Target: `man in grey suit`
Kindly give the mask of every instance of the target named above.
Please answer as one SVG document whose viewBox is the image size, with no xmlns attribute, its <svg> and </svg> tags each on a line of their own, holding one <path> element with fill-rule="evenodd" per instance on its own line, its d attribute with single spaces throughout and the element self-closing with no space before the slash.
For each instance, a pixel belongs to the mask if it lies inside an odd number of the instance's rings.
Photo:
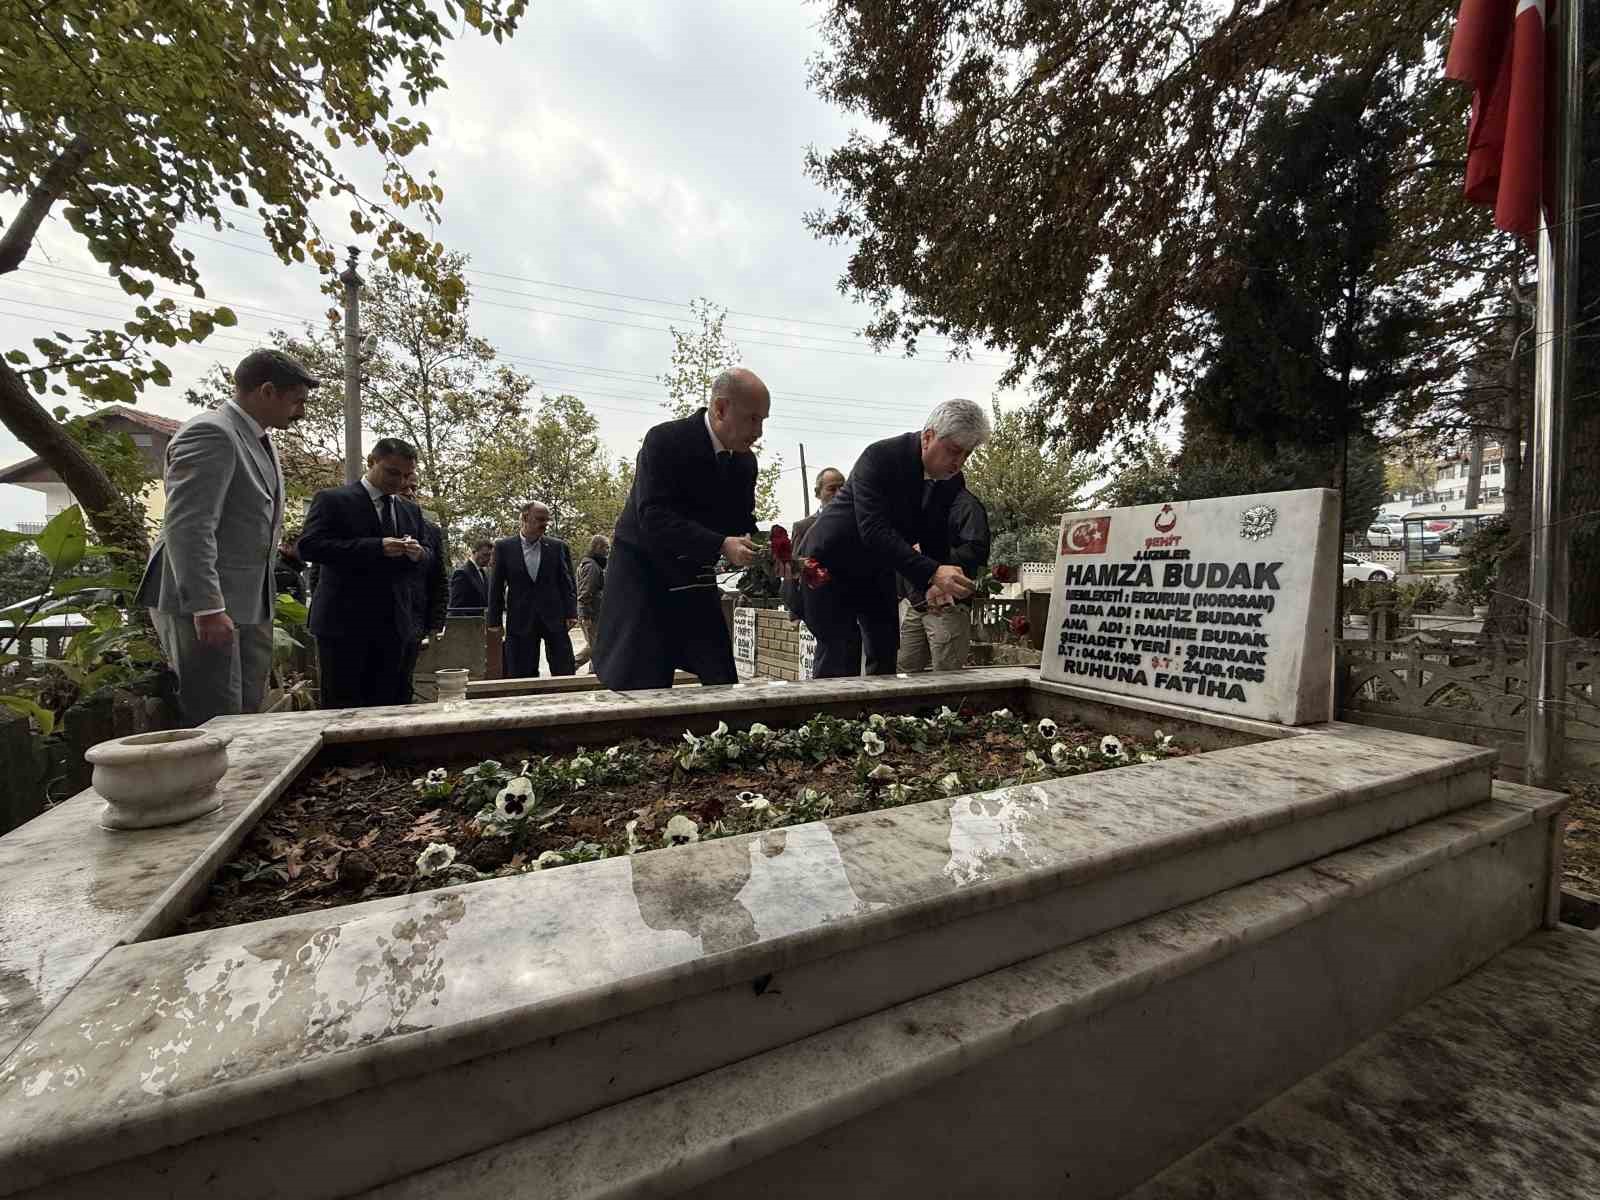
<svg viewBox="0 0 1600 1200">
<path fill-rule="evenodd" d="M 195 727 L 217 715 L 257 712 L 264 698 L 271 664 L 274 587 L 273 560 L 283 523 L 285 481 L 268 430 L 285 428 L 304 415 L 308 391 L 321 383 L 301 363 L 281 351 L 265 349 L 250 352 L 234 370 L 235 397 L 186 421 L 168 445 L 164 475 L 166 506 L 161 531 L 137 593 L 137 603 L 149 606 L 161 641 L 178 675 L 180 707 L 185 721 Z"/>
</svg>

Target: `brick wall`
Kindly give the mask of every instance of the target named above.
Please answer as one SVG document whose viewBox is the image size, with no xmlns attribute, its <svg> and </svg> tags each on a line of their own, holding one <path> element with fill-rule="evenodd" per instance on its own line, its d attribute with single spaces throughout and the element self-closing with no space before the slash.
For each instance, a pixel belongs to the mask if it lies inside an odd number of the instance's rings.
<svg viewBox="0 0 1600 1200">
<path fill-rule="evenodd" d="M 781 609 L 761 609 L 756 611 L 757 623 L 755 672 L 759 677 L 799 681 L 799 625 L 791 621 L 787 612 Z"/>
</svg>

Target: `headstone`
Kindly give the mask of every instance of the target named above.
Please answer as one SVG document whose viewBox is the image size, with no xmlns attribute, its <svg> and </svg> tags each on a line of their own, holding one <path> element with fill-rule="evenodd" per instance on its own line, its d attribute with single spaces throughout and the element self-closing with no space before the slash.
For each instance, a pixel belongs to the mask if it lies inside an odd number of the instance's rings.
<svg viewBox="0 0 1600 1200">
<path fill-rule="evenodd" d="M 815 679 L 815 665 L 816 639 L 805 625 L 801 624 L 798 633 L 798 667 L 797 674 L 800 681 Z"/>
<path fill-rule="evenodd" d="M 1338 498 L 1332 490 L 1310 489 L 1066 514 L 1063 518 L 1041 668 L 1042 678 L 1284 724 L 1304 724 L 1331 719 Z"/>
<path fill-rule="evenodd" d="M 752 608 L 741 608 L 734 611 L 732 631 L 733 637 L 733 655 L 736 661 L 754 669 L 756 660 L 757 631 L 757 617 L 756 610 Z"/>
</svg>

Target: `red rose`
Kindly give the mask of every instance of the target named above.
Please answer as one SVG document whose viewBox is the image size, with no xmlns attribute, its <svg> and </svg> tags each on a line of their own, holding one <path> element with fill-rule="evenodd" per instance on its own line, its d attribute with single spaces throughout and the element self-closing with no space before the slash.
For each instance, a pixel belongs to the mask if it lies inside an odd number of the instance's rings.
<svg viewBox="0 0 1600 1200">
<path fill-rule="evenodd" d="M 808 557 L 803 560 L 801 579 L 805 586 L 814 590 L 827 584 L 831 578 L 830 571 L 813 557 Z"/>
<path fill-rule="evenodd" d="M 1030 629 L 1029 621 L 1025 615 L 1018 614 L 1011 617 L 1007 623 L 1013 635 L 1020 637 L 1027 635 Z"/>
<path fill-rule="evenodd" d="M 773 525 L 770 530 L 769 543 L 775 562 L 781 565 L 789 563 L 792 555 L 792 544 L 788 533 L 782 525 Z"/>
<path fill-rule="evenodd" d="M 1016 575 L 1013 567 L 1004 563 L 993 566 L 991 573 L 993 578 L 1002 583 L 1009 583 L 1015 581 Z"/>
</svg>

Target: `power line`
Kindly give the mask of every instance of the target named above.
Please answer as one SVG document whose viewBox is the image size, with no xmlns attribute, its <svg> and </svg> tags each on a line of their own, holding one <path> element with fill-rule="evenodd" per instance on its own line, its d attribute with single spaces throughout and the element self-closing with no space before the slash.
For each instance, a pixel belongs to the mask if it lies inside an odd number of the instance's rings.
<svg viewBox="0 0 1600 1200">
<path fill-rule="evenodd" d="M 512 362 L 524 362 L 541 367 L 550 364 L 577 374 L 594 374 L 603 378 L 616 378 L 618 382 L 637 382 L 658 383 L 658 377 L 644 372 L 626 371 L 597 364 L 578 364 L 560 360 L 552 360 L 520 352 L 497 350 L 497 356 Z M 773 396 L 791 397 L 906 413 L 920 412 L 919 406 L 894 402 L 872 401 L 847 396 L 787 391 L 773 388 Z M 205 303 L 225 305 L 237 315 L 246 314 L 246 319 L 259 321 L 263 318 L 248 316 L 255 313 L 316 326 L 319 318 L 276 311 L 208 296 Z M 92 280 L 99 278 L 95 274 L 59 267 L 46 268 L 20 268 L 21 271 L 56 283 L 59 278 L 49 272 L 58 271 Z M 81 285 L 126 296 L 122 288 L 112 283 L 86 282 Z M 194 300 L 172 289 L 157 288 L 157 292 L 187 300 L 189 311 L 205 311 L 196 307 Z M 92 314 L 74 310 L 63 310 L 115 320 L 120 319 L 120 314 Z M 63 294 L 95 301 L 101 298 L 63 290 Z M 40 303 L 17 299 L 17 303 Z"/>
</svg>

